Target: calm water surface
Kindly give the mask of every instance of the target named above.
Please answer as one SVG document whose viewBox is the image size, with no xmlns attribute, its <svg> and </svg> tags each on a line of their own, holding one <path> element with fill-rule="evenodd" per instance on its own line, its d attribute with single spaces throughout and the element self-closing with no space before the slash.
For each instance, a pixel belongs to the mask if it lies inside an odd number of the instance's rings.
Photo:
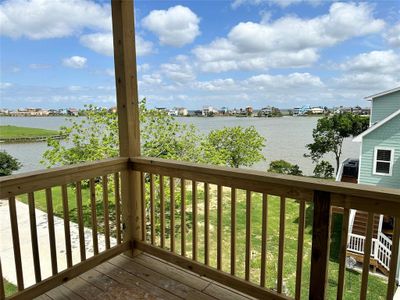
<svg viewBox="0 0 400 300">
<path fill-rule="evenodd" d="M 318 118 L 312 117 L 253 118 L 220 117 L 208 118 L 202 118 L 195 117 L 191 118 L 176 118 L 179 122 L 196 125 L 200 133 L 207 133 L 212 130 L 222 128 L 225 126 L 255 126 L 262 136 L 266 138 L 266 145 L 263 151 L 266 161 L 255 164 L 252 168 L 259 170 L 266 170 L 270 162 L 274 160 L 282 159 L 299 165 L 305 175 L 311 175 L 314 167 L 309 158 L 304 158 L 303 155 L 306 151 L 305 145 L 312 142 L 312 130 L 315 128 Z M 35 170 L 44 168 L 40 163 L 43 153 L 47 147 L 46 143 L 26 143 L 22 144 L 0 144 L 0 149 L 5 150 L 22 162 L 23 166 L 19 172 L 23 172 Z M 68 121 L 63 117 L 0 117 L 0 124 L 41 128 L 50 129 L 57 129 L 63 125 L 68 125 Z M 349 158 L 357 158 L 359 155 L 359 149 L 360 145 L 351 141 L 351 139 L 344 140 L 342 159 Z M 335 164 L 333 155 L 325 157 L 333 166 Z"/>
</svg>

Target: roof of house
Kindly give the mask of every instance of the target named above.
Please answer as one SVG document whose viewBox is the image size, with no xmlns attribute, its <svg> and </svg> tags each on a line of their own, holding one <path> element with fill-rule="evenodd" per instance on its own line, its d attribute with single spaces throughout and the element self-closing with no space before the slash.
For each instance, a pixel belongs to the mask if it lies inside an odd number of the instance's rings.
<svg viewBox="0 0 400 300">
<path fill-rule="evenodd" d="M 365 131 L 360 134 L 353 139 L 353 142 L 362 142 L 362 138 L 367 135 L 371 132 L 375 130 L 385 124 L 398 115 L 400 115 L 400 109 L 396 111 L 388 116 L 384 119 L 376 123 L 370 127 Z"/>
<path fill-rule="evenodd" d="M 364 99 L 371 100 L 378 97 L 393 93 L 399 91 L 400 91 L 400 86 L 398 87 L 397 87 L 393 89 L 388 90 L 375 94 L 365 97 Z"/>
</svg>

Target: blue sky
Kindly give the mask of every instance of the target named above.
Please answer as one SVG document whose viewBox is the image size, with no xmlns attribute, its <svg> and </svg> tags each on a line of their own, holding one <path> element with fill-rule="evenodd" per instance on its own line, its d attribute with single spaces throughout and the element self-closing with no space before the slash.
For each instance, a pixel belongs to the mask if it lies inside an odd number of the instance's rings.
<svg viewBox="0 0 400 300">
<path fill-rule="evenodd" d="M 248 106 L 259 108 L 270 105 L 287 108 L 305 104 L 327 106 L 354 105 L 369 106 L 363 97 L 400 85 L 400 3 L 395 1 L 361 2 L 339 2 L 315 0 L 235 0 L 231 1 L 136 1 L 135 5 L 139 95 L 146 98 L 150 106 L 200 108 L 204 105 L 225 106 L 236 108 Z M 82 107 L 87 104 L 109 107 L 115 105 L 115 88 L 113 68 L 111 24 L 109 1 L 69 0 L 0 0 L 1 100 L 0 107 L 14 108 L 27 107 L 61 108 L 68 107 Z"/>
</svg>

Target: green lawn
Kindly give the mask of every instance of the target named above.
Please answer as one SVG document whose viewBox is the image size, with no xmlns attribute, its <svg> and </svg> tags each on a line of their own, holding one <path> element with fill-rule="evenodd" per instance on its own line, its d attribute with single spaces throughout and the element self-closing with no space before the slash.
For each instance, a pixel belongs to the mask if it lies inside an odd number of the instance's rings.
<svg viewBox="0 0 400 300">
<path fill-rule="evenodd" d="M 0 139 L 22 138 L 33 137 L 46 136 L 50 136 L 57 135 L 59 131 L 36 128 L 24 127 L 20 127 L 8 125 L 2 125 L 4 126 L 0 126 Z"/>
<path fill-rule="evenodd" d="M 297 242 L 299 203 L 292 199 L 286 199 L 286 218 L 284 268 L 284 282 L 289 295 L 294 296 L 297 253 Z M 268 196 L 268 224 L 266 284 L 268 288 L 276 289 L 277 268 L 279 239 L 279 225 L 280 199 L 276 196 Z M 252 236 L 251 281 L 259 284 L 261 257 L 261 234 L 262 194 L 252 193 Z M 237 276 L 244 278 L 246 205 L 245 200 L 245 191 L 238 190 L 237 197 L 236 264 Z M 340 215 L 334 215 L 332 223 L 332 238 L 330 255 L 328 289 L 327 299 L 336 299 L 336 295 L 338 271 L 338 253 L 340 245 L 340 232 L 342 220 Z M 302 293 L 302 299 L 308 298 L 312 228 L 313 206 L 307 203 L 306 210 L 306 226 L 304 240 L 304 247 Z M 230 242 L 231 228 L 230 223 L 231 205 L 229 188 L 223 188 L 223 242 L 222 271 L 230 272 Z M 216 268 L 217 211 L 216 187 L 210 184 L 210 265 Z M 198 258 L 199 262 L 204 262 L 204 198 L 203 185 L 198 184 L 198 191 Z M 353 271 L 347 271 L 345 277 L 346 289 L 344 299 L 355 299 L 359 297 L 361 281 L 361 274 Z M 368 299 L 384 299 L 386 292 L 386 281 L 370 274 L 368 285 Z M 191 257 L 192 241 L 191 182 L 187 183 L 186 212 L 187 219 L 186 240 L 187 257 Z M 175 219 L 176 243 L 175 248 L 177 253 L 180 253 L 180 188 L 177 182 L 175 191 L 176 199 Z M 101 185 L 97 184 L 96 192 L 97 196 L 96 210 L 99 232 L 103 232 L 103 210 Z M 91 227 L 91 221 L 90 200 L 88 188 L 84 188 L 82 192 L 85 226 Z M 165 179 L 166 219 L 166 247 L 170 246 L 169 182 Z M 71 185 L 68 189 L 69 213 L 72 222 L 77 220 L 75 188 Z M 52 188 L 55 214 L 61 217 L 63 213 L 60 188 Z M 35 198 L 36 208 L 46 211 L 46 203 L 44 191 L 35 192 Z M 111 190 L 109 194 L 112 231 L 115 235 L 115 209 L 113 192 Z M 160 232 L 159 222 L 161 216 L 156 212 L 156 233 Z M 159 211 L 159 200 L 158 185 L 156 185 L 156 211 Z M 18 198 L 25 202 L 28 200 L 24 196 Z M 156 244 L 160 245 L 160 240 L 156 238 Z M 146 183 L 148 196 L 149 187 Z"/>
<path fill-rule="evenodd" d="M 5 289 L 5 296 L 7 297 L 12 295 L 13 294 L 17 292 L 17 287 L 10 283 L 4 279 L 3 280 L 3 281 Z"/>
<path fill-rule="evenodd" d="M 292 199 L 286 199 L 286 216 L 284 264 L 283 276 L 287 292 L 290 296 L 294 296 L 296 268 L 299 203 Z M 280 199 L 276 196 L 268 196 L 268 220 L 267 253 L 266 287 L 276 290 L 278 252 L 279 246 L 279 229 Z M 250 278 L 252 282 L 259 284 L 261 261 L 262 197 L 260 193 L 252 193 L 252 210 L 251 271 Z M 246 210 L 245 191 L 238 190 L 237 197 L 236 220 L 236 275 L 244 279 L 245 260 Z M 332 222 L 331 249 L 330 253 L 328 289 L 327 299 L 336 299 L 336 295 L 338 275 L 338 256 L 340 245 L 340 233 L 342 221 L 342 215 L 334 215 Z M 230 273 L 230 242 L 231 230 L 230 221 L 231 217 L 230 188 L 224 188 L 223 197 L 223 223 L 222 270 Z M 302 299 L 308 299 L 312 230 L 312 220 L 313 206 L 307 203 L 306 210 L 306 226 L 304 240 L 303 274 L 302 285 Z M 211 185 L 210 202 L 210 265 L 216 268 L 217 243 L 217 206 L 216 187 Z M 199 262 L 204 262 L 204 207 L 202 183 L 198 188 L 198 239 L 199 243 L 198 252 L 198 258 Z M 354 271 L 346 271 L 345 280 L 346 289 L 344 299 L 358 299 L 361 283 L 361 274 Z M 386 281 L 370 274 L 368 285 L 368 299 L 385 299 L 386 289 Z M 191 257 L 192 246 L 191 213 L 191 185 L 189 182 L 187 189 L 186 211 L 188 226 L 186 233 L 186 246 L 187 256 Z M 180 224 L 179 206 L 180 198 L 180 187 L 176 189 L 176 217 L 175 224 Z M 177 225 L 177 232 L 175 250 L 180 254 L 180 238 L 179 225 Z M 169 204 L 167 200 L 166 207 L 166 232 L 169 233 Z M 167 248 L 171 243 L 167 234 L 166 242 Z M 156 208 L 160 205 L 156 196 Z M 159 223 L 159 215 L 156 215 L 156 223 Z M 159 238 L 155 244 L 160 245 Z M 159 225 L 155 230 L 159 233 Z M 168 180 L 164 185 L 168 187 Z M 168 200 L 169 195 L 165 195 Z"/>
</svg>

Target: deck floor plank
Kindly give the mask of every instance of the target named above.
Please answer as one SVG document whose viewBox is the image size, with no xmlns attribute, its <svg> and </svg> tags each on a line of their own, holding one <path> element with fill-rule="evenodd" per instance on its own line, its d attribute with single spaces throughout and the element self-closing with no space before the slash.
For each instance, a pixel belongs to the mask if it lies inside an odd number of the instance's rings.
<svg viewBox="0 0 400 300">
<path fill-rule="evenodd" d="M 164 275 L 182 283 L 191 287 L 198 290 L 203 290 L 210 284 L 210 280 L 194 273 L 181 268 L 177 268 L 177 267 L 170 263 L 146 254 L 143 254 L 135 258 L 134 261 L 142 265 L 152 269 L 154 271 Z"/>
<path fill-rule="evenodd" d="M 134 258 L 131 258 L 121 255 L 109 260 L 54 289 L 35 299 L 42 300 L 68 300 L 72 299 L 83 300 L 93 300 L 102 299 L 109 300 L 148 299 L 152 300 L 161 299 L 173 300 L 180 299 L 211 300 L 248 300 L 252 298 L 238 292 L 213 281 L 173 265 L 173 264 L 143 253 Z"/>
<path fill-rule="evenodd" d="M 133 260 L 122 256 L 118 256 L 118 257 L 111 259 L 110 262 L 132 274 L 141 278 L 146 281 L 155 285 L 181 298 L 185 299 L 189 299 L 189 295 L 196 294 L 197 290 L 176 280 L 171 276 L 166 276 L 136 262 L 138 260 Z M 208 297 L 209 300 L 216 300 L 212 297 Z M 204 294 L 204 299 L 207 298 Z"/>
<path fill-rule="evenodd" d="M 96 267 L 95 270 L 100 272 L 110 277 L 114 280 L 120 283 L 120 286 L 123 286 L 127 291 L 131 290 L 132 294 L 136 294 L 137 298 L 133 299 L 144 299 L 140 297 L 152 299 L 172 299 L 170 300 L 180 299 L 180 298 L 154 285 L 154 283 L 150 283 L 145 280 L 130 273 L 121 268 L 114 265 L 109 262 L 106 262 Z"/>
<path fill-rule="evenodd" d="M 62 285 L 55 289 L 54 289 L 46 293 L 47 294 L 45 295 L 54 300 L 80 300 L 84 299 L 77 294 L 63 285 Z"/>
</svg>

